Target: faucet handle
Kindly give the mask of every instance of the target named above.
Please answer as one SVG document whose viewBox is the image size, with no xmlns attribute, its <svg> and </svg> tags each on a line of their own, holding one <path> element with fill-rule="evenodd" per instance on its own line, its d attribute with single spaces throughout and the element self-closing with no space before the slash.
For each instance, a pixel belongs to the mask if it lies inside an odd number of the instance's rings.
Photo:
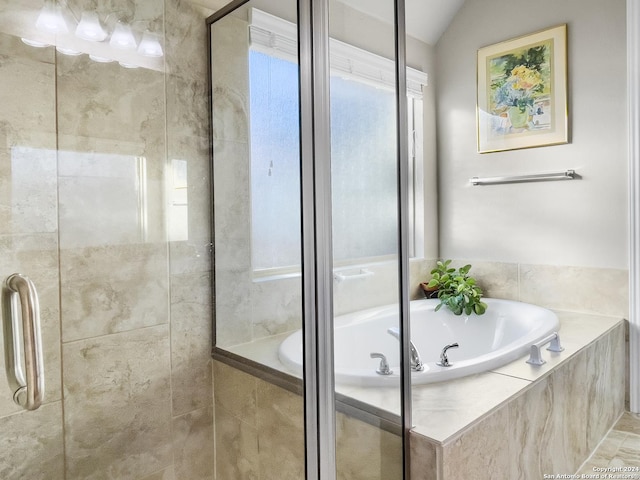
<svg viewBox="0 0 640 480">
<path fill-rule="evenodd" d="M 370 353 L 370 358 L 380 358 L 380 363 L 378 369 L 376 369 L 376 373 L 380 375 L 390 375 L 394 372 L 390 368 L 389 364 L 385 355 L 381 353 L 374 352 Z"/>
</svg>

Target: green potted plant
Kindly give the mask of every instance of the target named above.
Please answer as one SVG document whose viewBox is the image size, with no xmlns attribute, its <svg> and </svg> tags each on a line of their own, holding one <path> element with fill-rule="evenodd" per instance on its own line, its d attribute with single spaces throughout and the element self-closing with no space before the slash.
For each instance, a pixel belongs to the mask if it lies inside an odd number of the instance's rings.
<svg viewBox="0 0 640 480">
<path fill-rule="evenodd" d="M 461 315 L 463 312 L 467 315 L 474 313 L 481 315 L 485 313 L 487 306 L 481 299 L 484 294 L 473 277 L 468 275 L 472 265 L 466 265 L 458 269 L 450 267 L 451 260 L 438 261 L 435 268 L 431 271 L 431 279 L 426 283 L 422 283 L 421 286 L 429 298 L 436 296 L 429 292 L 437 291 L 437 296 L 440 302 L 435 309 L 437 312 L 444 304 L 448 308 L 456 315 Z"/>
</svg>

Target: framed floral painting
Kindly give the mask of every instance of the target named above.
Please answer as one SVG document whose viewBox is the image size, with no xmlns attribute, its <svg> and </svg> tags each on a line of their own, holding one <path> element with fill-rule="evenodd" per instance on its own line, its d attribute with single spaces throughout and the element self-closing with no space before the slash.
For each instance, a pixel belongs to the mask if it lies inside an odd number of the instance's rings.
<svg viewBox="0 0 640 480">
<path fill-rule="evenodd" d="M 568 143 L 566 24 L 553 28 L 478 49 L 477 96 L 478 152 L 483 153 Z"/>
</svg>

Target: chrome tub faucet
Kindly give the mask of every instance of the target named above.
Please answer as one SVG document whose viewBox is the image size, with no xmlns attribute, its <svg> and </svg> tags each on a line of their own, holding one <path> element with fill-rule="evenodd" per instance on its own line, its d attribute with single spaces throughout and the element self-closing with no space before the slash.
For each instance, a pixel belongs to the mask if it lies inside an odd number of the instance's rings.
<svg viewBox="0 0 640 480">
<path fill-rule="evenodd" d="M 419 353 L 412 341 L 410 341 L 410 365 L 412 371 L 423 371 L 425 367 L 422 361 Z M 386 331 L 400 341 L 400 335 L 398 327 L 391 327 Z"/>
</svg>

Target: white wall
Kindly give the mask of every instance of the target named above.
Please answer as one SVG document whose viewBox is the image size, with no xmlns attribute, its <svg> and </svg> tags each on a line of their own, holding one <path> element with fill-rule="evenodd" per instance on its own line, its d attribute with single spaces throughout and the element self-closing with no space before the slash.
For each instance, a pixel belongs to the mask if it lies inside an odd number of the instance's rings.
<svg viewBox="0 0 640 480">
<path fill-rule="evenodd" d="M 535 2 L 496 0 L 468 0 L 436 46 L 440 238 L 440 254 L 444 257 L 520 263 L 627 269 L 627 215 L 626 62 L 625 0 L 542 0 Z M 570 143 L 563 145 L 478 155 L 476 141 L 476 55 L 478 48 L 558 25 L 568 24 L 568 67 Z M 472 176 L 490 176 L 561 171 L 575 168 L 582 180 L 474 187 L 467 182 Z"/>
</svg>

